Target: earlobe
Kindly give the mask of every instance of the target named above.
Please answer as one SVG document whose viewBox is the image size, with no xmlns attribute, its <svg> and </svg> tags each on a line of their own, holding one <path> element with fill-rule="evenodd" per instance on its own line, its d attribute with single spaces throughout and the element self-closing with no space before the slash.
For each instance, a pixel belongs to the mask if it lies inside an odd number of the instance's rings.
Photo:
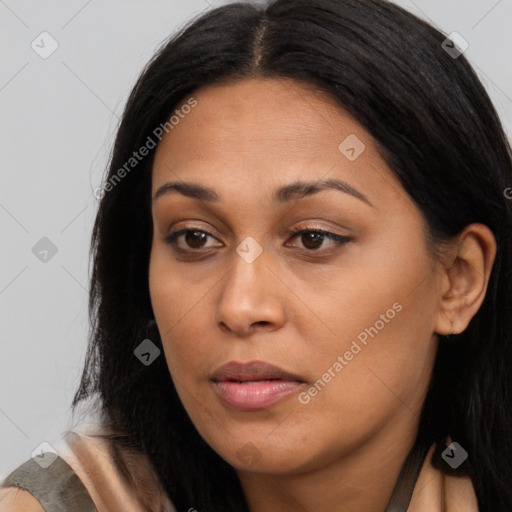
<svg viewBox="0 0 512 512">
<path fill-rule="evenodd" d="M 486 225 L 474 223 L 469 225 L 458 235 L 451 251 L 450 262 L 443 271 L 443 276 L 447 285 L 440 299 L 440 309 L 435 329 L 438 334 L 447 336 L 460 333 L 466 329 L 469 323 L 480 307 L 485 297 L 490 276 L 496 254 L 496 240 L 491 230 Z"/>
</svg>

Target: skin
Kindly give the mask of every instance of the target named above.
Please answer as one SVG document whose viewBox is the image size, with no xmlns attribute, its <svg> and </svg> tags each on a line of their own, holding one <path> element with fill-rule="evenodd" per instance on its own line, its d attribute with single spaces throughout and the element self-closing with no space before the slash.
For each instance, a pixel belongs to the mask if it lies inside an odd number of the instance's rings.
<svg viewBox="0 0 512 512">
<path fill-rule="evenodd" d="M 205 440 L 236 469 L 252 512 L 312 510 L 382 512 L 388 503 L 402 465 L 415 439 L 421 407 L 429 384 L 438 341 L 437 333 L 462 332 L 477 311 L 484 297 L 496 247 L 492 232 L 482 224 L 470 224 L 437 259 L 428 248 L 424 217 L 381 158 L 369 133 L 325 94 L 291 80 L 249 79 L 198 89 L 193 95 L 198 104 L 161 140 L 154 159 L 152 194 L 168 181 L 193 182 L 215 189 L 221 199 L 214 203 L 170 192 L 152 201 L 153 230 L 149 282 L 151 299 L 169 370 L 186 411 Z M 225 406 L 218 398 L 209 379 L 220 365 L 230 361 L 264 360 L 301 376 L 302 388 L 266 410 L 242 411 Z M 281 205 L 272 200 L 274 189 L 298 180 L 317 181 L 323 178 L 339 178 L 363 194 L 372 205 L 339 190 L 325 190 Z M 345 354 L 362 331 L 374 325 L 396 302 L 402 307 L 346 365 L 305 405 L 298 399 Z M 313 249 L 308 237 L 288 233 L 295 227 L 326 230 L 351 239 L 342 246 L 326 238 Z M 263 251 L 253 263 L 247 263 L 235 250 L 249 235 L 257 241 Z M 351 133 L 365 144 L 365 150 L 352 162 L 337 147 Z M 164 240 L 172 232 L 185 227 L 211 234 L 203 241 L 180 236 L 174 246 Z"/>
<path fill-rule="evenodd" d="M 45 510 L 38 500 L 27 491 L 14 487 L 6 487 L 0 490 L 0 512 L 45 512 Z"/>
</svg>

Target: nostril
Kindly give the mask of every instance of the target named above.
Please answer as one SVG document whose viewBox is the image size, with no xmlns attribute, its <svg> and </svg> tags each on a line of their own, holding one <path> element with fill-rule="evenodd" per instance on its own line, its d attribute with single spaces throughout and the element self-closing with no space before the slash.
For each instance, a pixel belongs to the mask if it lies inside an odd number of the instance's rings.
<svg viewBox="0 0 512 512">
<path fill-rule="evenodd" d="M 266 321 L 257 321 L 259 322 L 254 322 L 254 324 L 252 325 L 259 326 L 265 326 L 270 325 L 270 322 Z"/>
</svg>

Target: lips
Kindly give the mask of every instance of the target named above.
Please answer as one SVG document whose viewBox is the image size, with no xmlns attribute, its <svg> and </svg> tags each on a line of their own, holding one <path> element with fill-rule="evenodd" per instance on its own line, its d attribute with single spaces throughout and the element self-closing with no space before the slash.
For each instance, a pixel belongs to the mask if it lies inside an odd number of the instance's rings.
<svg viewBox="0 0 512 512">
<path fill-rule="evenodd" d="M 271 380 L 278 379 L 284 381 L 289 381 L 304 382 L 299 376 L 286 371 L 278 367 L 262 361 L 252 361 L 247 363 L 230 362 L 222 366 L 212 375 L 211 379 L 216 382 L 223 381 L 237 381 L 241 382 L 254 381 Z"/>
<path fill-rule="evenodd" d="M 246 363 L 230 362 L 220 367 L 211 377 L 211 381 L 217 394 L 224 404 L 236 409 L 248 411 L 267 408 L 277 403 L 304 385 L 305 383 L 298 375 L 288 372 L 281 368 L 262 361 L 253 361 Z"/>
</svg>

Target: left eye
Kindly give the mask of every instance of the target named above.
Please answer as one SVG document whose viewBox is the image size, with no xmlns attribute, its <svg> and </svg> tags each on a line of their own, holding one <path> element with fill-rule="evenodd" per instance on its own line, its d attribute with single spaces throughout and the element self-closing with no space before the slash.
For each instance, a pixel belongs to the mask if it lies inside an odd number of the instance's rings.
<svg viewBox="0 0 512 512">
<path fill-rule="evenodd" d="M 315 251 L 322 248 L 322 244 L 327 240 L 329 240 L 340 246 L 350 241 L 349 237 L 336 234 L 328 231 L 315 229 L 304 229 L 292 232 L 293 236 L 292 239 L 300 236 L 302 243 L 306 249 Z"/>
</svg>

